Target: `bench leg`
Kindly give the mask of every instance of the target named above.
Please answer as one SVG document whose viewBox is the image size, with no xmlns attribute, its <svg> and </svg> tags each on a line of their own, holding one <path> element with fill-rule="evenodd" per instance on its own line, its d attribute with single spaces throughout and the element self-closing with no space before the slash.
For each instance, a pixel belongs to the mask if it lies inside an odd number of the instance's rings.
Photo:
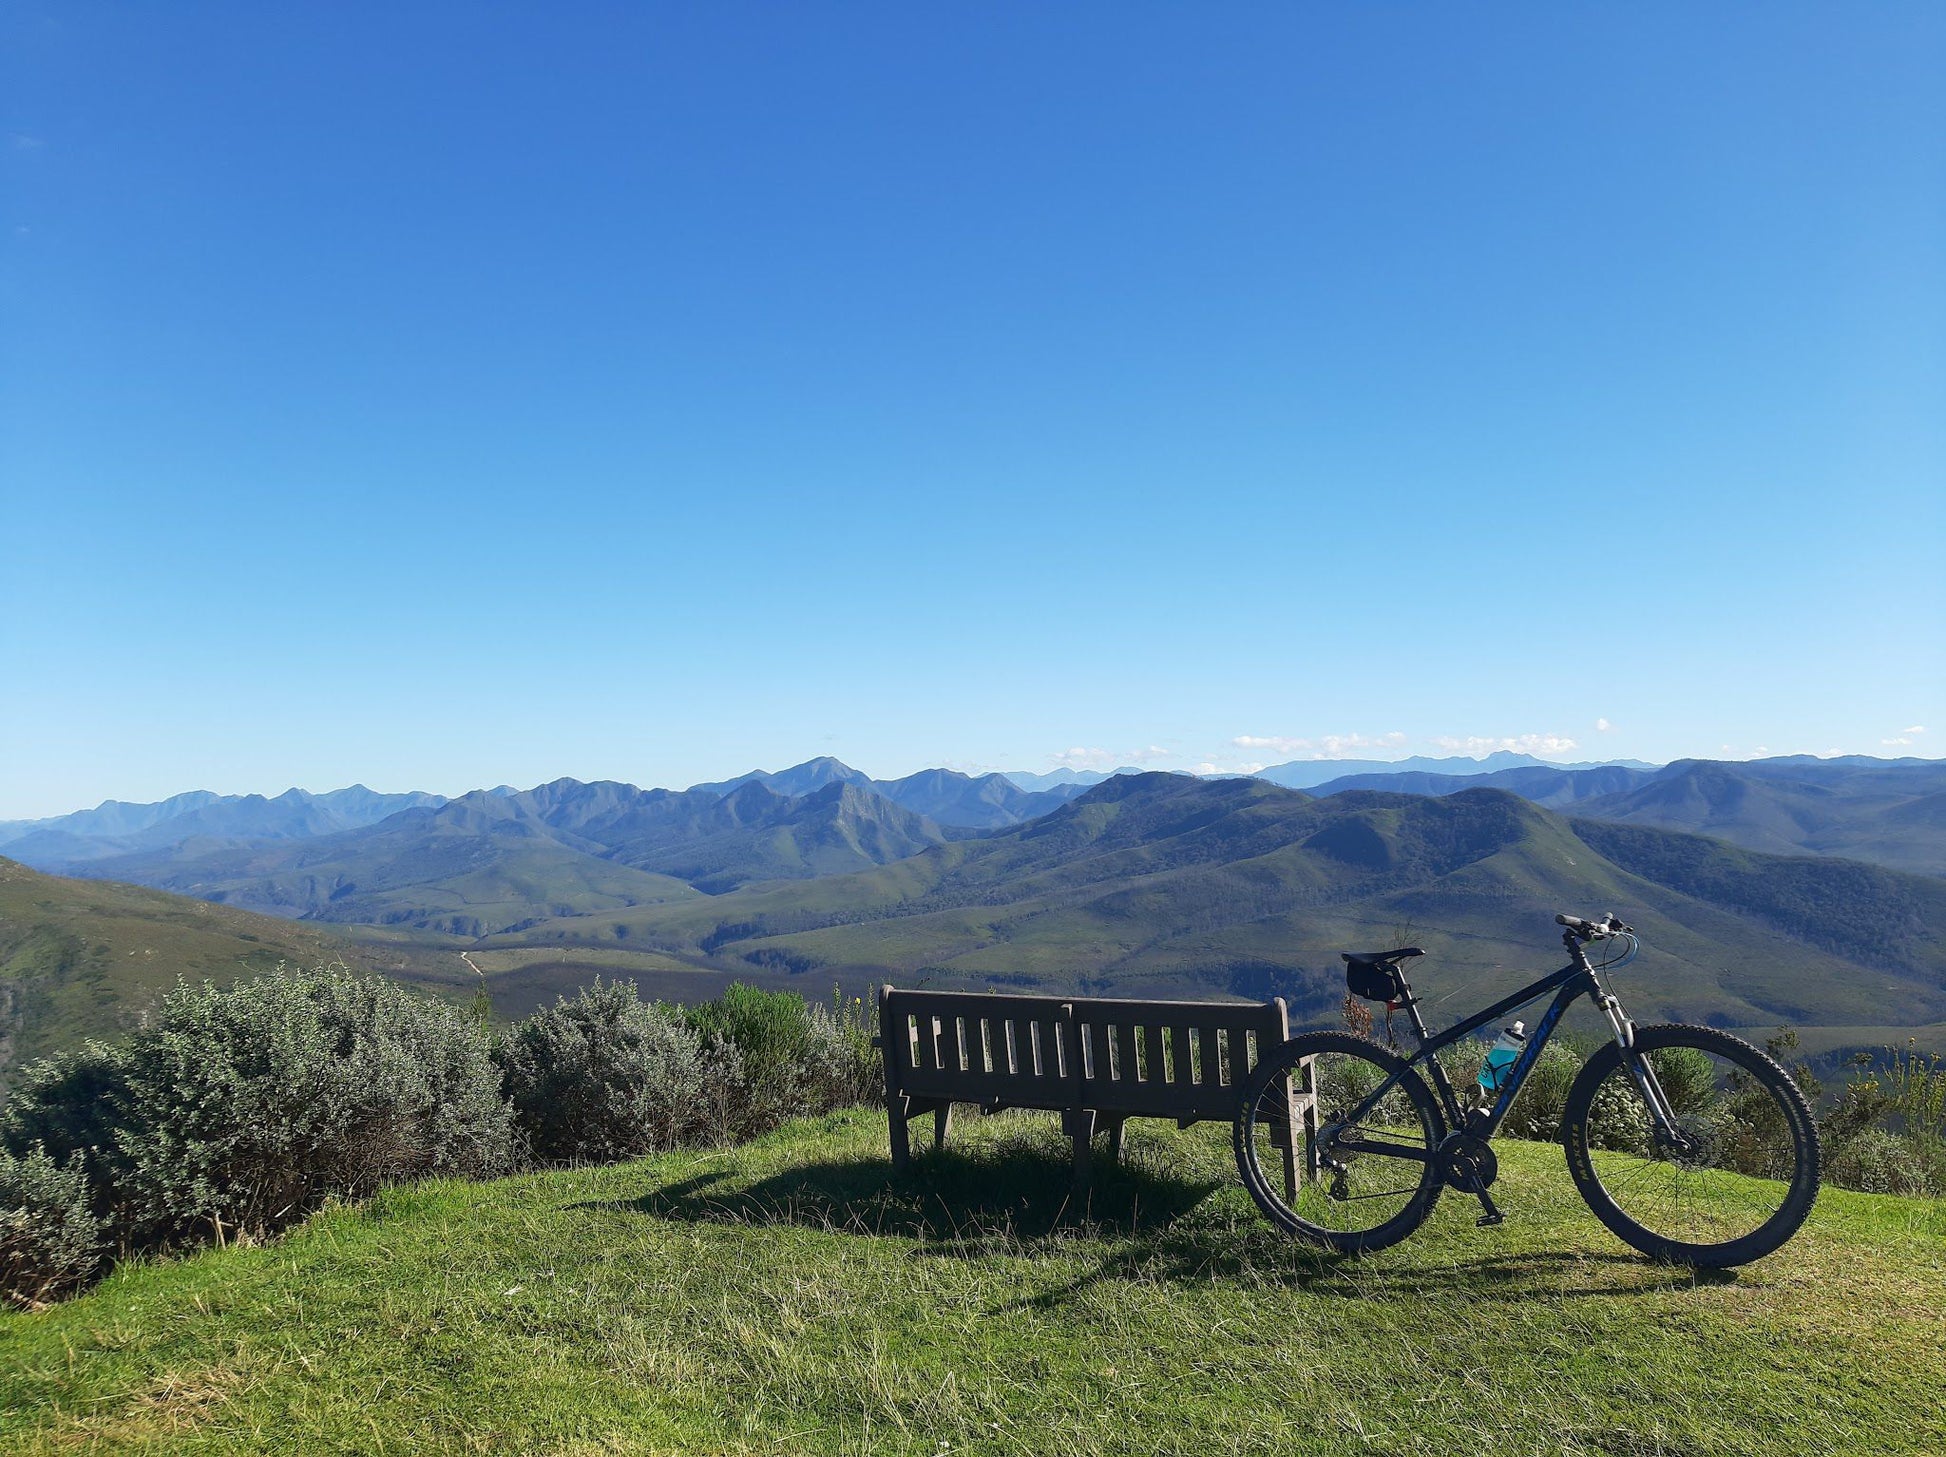
<svg viewBox="0 0 1946 1457">
<path fill-rule="evenodd" d="M 934 1114 L 934 1148 L 937 1152 L 945 1148 L 952 1121 L 952 1104 L 949 1102 L 935 1109 Z"/>
<path fill-rule="evenodd" d="M 1316 1078 L 1313 1060 L 1308 1058 L 1300 1061 L 1297 1072 L 1298 1082 L 1296 1097 L 1296 1133 L 1302 1136 L 1302 1155 L 1296 1166 L 1296 1179 L 1301 1183 L 1316 1179 L 1318 1175 L 1317 1152 L 1318 1120 Z"/>
<path fill-rule="evenodd" d="M 887 1102 L 890 1139 L 891 1162 L 895 1172 L 904 1172 L 910 1167 L 910 1145 L 908 1125 L 909 1111 L 907 1098 L 903 1095 L 892 1095 Z"/>
<path fill-rule="evenodd" d="M 1116 1117 L 1107 1122 L 1108 1144 L 1108 1155 L 1111 1161 L 1118 1163 L 1121 1161 L 1123 1150 L 1125 1118 Z"/>
<path fill-rule="evenodd" d="M 1072 1138 L 1074 1167 L 1073 1186 L 1077 1195 L 1085 1191 L 1090 1181 L 1092 1162 L 1092 1147 L 1097 1121 L 1094 1110 L 1071 1110 L 1064 1114 L 1064 1121 Z"/>
<path fill-rule="evenodd" d="M 1295 1202 L 1298 1183 L 1298 1158 L 1297 1141 L 1299 1134 L 1292 1078 L 1286 1077 L 1280 1081 L 1277 1092 L 1278 1102 L 1273 1114 L 1272 1141 L 1278 1147 L 1281 1157 L 1285 1198 L 1287 1202 Z"/>
</svg>

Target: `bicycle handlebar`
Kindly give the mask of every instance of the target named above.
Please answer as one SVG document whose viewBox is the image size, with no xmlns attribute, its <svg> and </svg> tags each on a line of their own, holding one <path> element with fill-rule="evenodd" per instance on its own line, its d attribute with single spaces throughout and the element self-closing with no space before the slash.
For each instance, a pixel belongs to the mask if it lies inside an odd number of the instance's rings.
<svg viewBox="0 0 1946 1457">
<path fill-rule="evenodd" d="M 1632 929 L 1611 912 L 1594 921 L 1558 913 L 1555 920 L 1580 939 L 1589 940 L 1630 933 Z"/>
</svg>

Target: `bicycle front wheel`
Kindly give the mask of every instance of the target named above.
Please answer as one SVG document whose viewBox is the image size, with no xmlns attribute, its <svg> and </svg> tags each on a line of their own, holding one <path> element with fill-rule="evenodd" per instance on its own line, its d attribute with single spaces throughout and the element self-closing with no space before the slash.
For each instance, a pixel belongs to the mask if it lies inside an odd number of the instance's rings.
<svg viewBox="0 0 1946 1457">
<path fill-rule="evenodd" d="M 1591 1210 L 1620 1239 L 1658 1261 L 1721 1269 L 1748 1263 L 1776 1250 L 1801 1227 L 1817 1195 L 1820 1157 L 1816 1124 L 1809 1104 L 1788 1073 L 1764 1052 L 1731 1035 L 1706 1027 L 1669 1024 L 1638 1028 L 1630 1055 L 1645 1060 L 1676 1120 L 1673 1140 L 1656 1131 L 1636 1078 L 1619 1047 L 1611 1043 L 1592 1055 L 1569 1092 L 1561 1134 L 1571 1176 Z"/>
<path fill-rule="evenodd" d="M 1346 1253 L 1364 1253 L 1384 1248 L 1406 1238 L 1429 1215 L 1443 1185 L 1436 1152 L 1445 1127 L 1429 1087 L 1402 1059 L 1374 1043 L 1343 1032 L 1318 1032 L 1296 1036 L 1265 1057 L 1245 1086 L 1234 1128 L 1235 1153 L 1242 1180 L 1263 1213 L 1286 1230 Z M 1397 1081 L 1374 1103 L 1371 1096 L 1396 1075 Z"/>
</svg>

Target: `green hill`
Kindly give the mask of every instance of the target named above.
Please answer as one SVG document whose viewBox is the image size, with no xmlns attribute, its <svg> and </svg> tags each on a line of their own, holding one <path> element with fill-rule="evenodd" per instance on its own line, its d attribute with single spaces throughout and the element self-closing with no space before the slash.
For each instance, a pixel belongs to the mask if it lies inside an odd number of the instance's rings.
<svg viewBox="0 0 1946 1457">
<path fill-rule="evenodd" d="M 1049 1120 L 1029 1114 L 970 1121 L 947 1154 L 921 1157 L 908 1183 L 890 1179 L 882 1117 L 861 1112 L 791 1127 L 746 1148 L 477 1184 L 443 1183 L 390 1191 L 365 1207 L 331 1209 L 279 1243 L 125 1268 L 88 1295 L 40 1314 L 0 1314 L 0 1451 L 974 1454 L 1600 1454 L 1709 1453 L 1716 1457 L 1946 1451 L 1945 1204 L 1825 1191 L 1806 1228 L 1777 1256 L 1713 1281 L 1646 1263 L 1615 1242 L 1574 1197 L 1557 1147 L 1501 1141 L 1502 1228 L 1477 1230 L 1471 1201 L 1449 1195 L 1414 1239 L 1370 1259 L 1331 1259 L 1275 1234 L 1238 1188 L 1224 1128 L 1131 1124 L 1125 1167 L 1100 1169 L 1087 1220 L 1067 1202 L 1063 1150 Z"/>
<path fill-rule="evenodd" d="M 1338 951 L 1417 941 L 1434 954 L 1414 974 L 1437 1008 L 1464 1009 L 1560 963 L 1552 914 L 1614 910 L 1642 929 L 1646 950 L 1620 983 L 1635 1011 L 1743 1026 L 1914 1027 L 1946 1018 L 1946 882 L 1842 861 L 1760 856 L 1709 840 L 1634 827 L 1573 823 L 1505 791 L 1475 790 L 1435 799 L 1354 791 L 1319 800 L 1254 780 L 1200 781 L 1165 774 L 1117 777 L 1052 815 L 981 840 L 950 844 L 872 871 L 591 918 L 546 920 L 499 944 L 628 944 L 846 979 L 1287 996 L 1301 1020 L 1329 1021 L 1344 990 Z"/>
<path fill-rule="evenodd" d="M 300 924 L 134 886 L 48 876 L 0 857 L 0 1082 L 10 1066 L 93 1036 L 105 1036 L 134 1025 L 178 978 L 227 982 L 286 962 L 297 966 L 336 961 L 424 981 L 426 953 L 414 947 L 352 943 L 316 925 Z"/>
</svg>

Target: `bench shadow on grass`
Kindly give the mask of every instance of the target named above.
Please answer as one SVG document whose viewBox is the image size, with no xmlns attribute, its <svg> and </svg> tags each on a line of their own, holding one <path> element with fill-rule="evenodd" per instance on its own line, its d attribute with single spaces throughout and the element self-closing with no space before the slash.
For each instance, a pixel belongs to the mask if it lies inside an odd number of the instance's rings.
<svg viewBox="0 0 1946 1457">
<path fill-rule="evenodd" d="M 1506 1300 L 1656 1293 L 1711 1281 L 1709 1275 L 1652 1264 L 1633 1254 L 1532 1251 L 1461 1256 L 1406 1244 L 1370 1258 L 1340 1256 L 1285 1236 L 1239 1197 L 1212 1209 L 1211 1196 L 1236 1184 L 1229 1178 L 1161 1172 L 1141 1160 L 1116 1165 L 1097 1160 L 1091 1190 L 1077 1203 L 1066 1159 L 1037 1146 L 940 1150 L 915 1156 L 910 1172 L 896 1177 L 884 1158 L 809 1162 L 746 1184 L 726 1170 L 706 1172 L 649 1190 L 633 1200 L 590 1201 L 570 1207 L 622 1211 L 691 1223 L 795 1227 L 915 1240 L 927 1257 L 965 1259 L 1107 1252 L 1096 1267 L 1068 1285 L 1020 1302 L 1023 1307 L 1061 1304 L 1100 1281 L 1233 1281 L 1357 1298 L 1463 1290 L 1468 1299 Z"/>
</svg>

